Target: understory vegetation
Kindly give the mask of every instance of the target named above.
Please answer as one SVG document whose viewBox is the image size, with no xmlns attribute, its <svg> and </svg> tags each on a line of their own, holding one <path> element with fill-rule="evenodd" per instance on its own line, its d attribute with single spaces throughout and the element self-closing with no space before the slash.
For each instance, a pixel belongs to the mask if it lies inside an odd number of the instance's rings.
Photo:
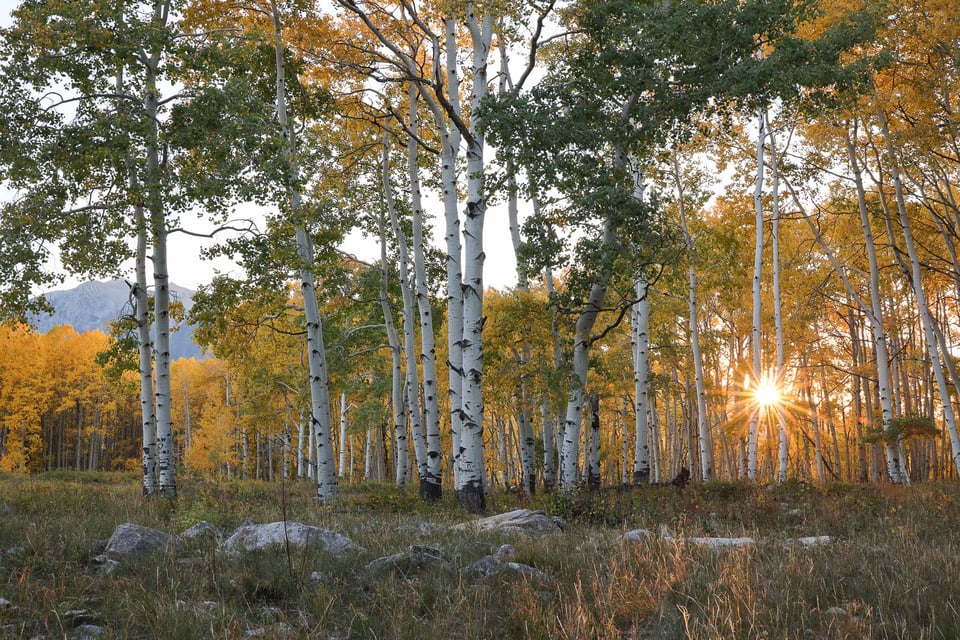
<svg viewBox="0 0 960 640">
<path fill-rule="evenodd" d="M 184 480 L 178 501 L 142 499 L 135 474 L 57 473 L 0 476 L 0 638 L 76 638 L 83 623 L 96 624 L 104 638 L 420 638 L 429 634 L 444 638 L 960 638 L 960 614 L 955 607 L 960 588 L 960 485 L 934 483 L 916 486 L 787 483 L 766 487 L 737 482 L 696 484 L 684 489 L 645 487 L 538 496 L 533 501 L 504 492 L 489 495 L 489 514 L 524 508 L 540 509 L 567 521 L 562 533 L 532 534 L 454 530 L 447 526 L 472 519 L 448 494 L 438 503 L 422 504 L 414 492 L 379 483 L 345 487 L 336 506 L 321 506 L 312 483 L 272 484 L 251 481 L 214 484 Z M 204 519 L 228 533 L 248 518 L 259 524 L 286 519 L 319 526 L 346 535 L 367 552 L 335 556 L 321 551 L 283 551 L 232 556 L 190 544 L 176 554 L 123 564 L 108 574 L 91 562 L 118 523 L 132 522 L 176 534 Z M 405 550 L 416 544 L 442 549 L 451 566 L 412 573 L 373 574 L 364 567 L 373 559 Z M 470 580 L 463 569 L 504 543 L 516 547 L 516 561 L 537 568 L 547 579 L 499 574 Z M 756 544 L 740 549 L 708 550 L 683 539 L 697 536 L 755 538 Z M 830 536 L 830 542 L 805 547 L 794 542 L 805 536 Z M 641 527 L 651 535 L 628 541 L 624 534 Z"/>
</svg>

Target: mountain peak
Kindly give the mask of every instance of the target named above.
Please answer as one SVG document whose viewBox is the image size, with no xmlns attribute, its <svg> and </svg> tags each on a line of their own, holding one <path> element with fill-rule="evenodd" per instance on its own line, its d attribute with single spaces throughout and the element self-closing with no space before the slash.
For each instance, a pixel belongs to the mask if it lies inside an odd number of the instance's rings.
<svg viewBox="0 0 960 640">
<path fill-rule="evenodd" d="M 52 314 L 31 315 L 28 320 L 42 334 L 57 326 L 69 325 L 79 332 L 98 330 L 109 332 L 110 323 L 130 312 L 130 283 L 121 279 L 104 281 L 90 281 L 82 283 L 73 288 L 48 292 L 43 295 L 54 310 Z M 192 341 L 192 328 L 185 325 L 171 335 L 171 356 L 175 359 L 182 357 L 202 357 L 199 347 Z M 193 291 L 170 283 L 171 299 L 182 302 L 186 311 L 191 308 Z"/>
</svg>

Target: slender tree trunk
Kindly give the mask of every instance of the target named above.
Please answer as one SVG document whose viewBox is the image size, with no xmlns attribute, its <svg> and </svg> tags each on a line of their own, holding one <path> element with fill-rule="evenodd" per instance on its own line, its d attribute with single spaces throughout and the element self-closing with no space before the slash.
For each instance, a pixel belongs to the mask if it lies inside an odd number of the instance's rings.
<svg viewBox="0 0 960 640">
<path fill-rule="evenodd" d="M 558 450 L 556 436 L 558 423 L 562 427 L 563 423 L 561 418 L 556 417 L 549 394 L 545 393 L 541 400 L 541 410 L 544 426 L 544 447 L 545 455 L 544 480 L 545 488 L 552 489 L 557 483 Z M 562 363 L 562 353 L 558 321 L 559 309 L 554 301 L 555 291 L 552 272 L 548 267 L 544 273 L 544 280 L 550 302 L 551 322 L 551 336 L 553 348 L 554 372 L 560 372 Z M 539 215 L 539 199 L 533 198 L 533 205 L 534 215 Z"/>
<path fill-rule="evenodd" d="M 306 435 L 302 419 L 298 421 L 298 436 L 297 459 L 297 477 L 301 478 L 305 477 L 305 461 L 304 459 L 306 443 Z"/>
<path fill-rule="evenodd" d="M 940 356 L 939 346 L 934 327 L 935 321 L 930 311 L 923 285 L 921 267 L 913 237 L 911 223 L 907 213 L 903 187 L 895 152 L 885 116 L 880 112 L 881 130 L 886 141 L 888 155 L 890 156 L 890 169 L 894 183 L 896 203 L 905 244 L 911 265 L 911 282 L 919 311 L 927 348 L 941 401 L 941 407 L 949 436 L 954 467 L 960 473 L 960 440 L 950 395 Z M 902 453 L 902 440 L 899 448 Z"/>
<path fill-rule="evenodd" d="M 384 133 L 382 163 L 382 182 L 386 205 L 390 219 L 392 232 L 397 241 L 400 256 L 399 276 L 403 305 L 402 319 L 403 335 L 403 358 L 406 364 L 405 385 L 406 416 L 409 421 L 413 442 L 419 481 L 422 489 L 427 471 L 426 444 L 421 417 L 419 397 L 419 380 L 416 353 L 415 318 L 413 285 L 409 278 L 409 269 L 410 265 L 407 239 L 399 224 L 390 177 L 390 152 L 391 134 L 388 130 Z"/>
<path fill-rule="evenodd" d="M 145 143 L 146 156 L 145 179 L 150 226 L 153 239 L 154 318 L 155 403 L 157 436 L 158 491 L 161 496 L 175 498 L 177 492 L 172 419 L 170 373 L 170 356 L 169 281 L 167 259 L 167 226 L 161 189 L 160 141 L 158 127 L 159 100 L 158 77 L 160 54 L 154 50 L 145 62 L 144 126 L 147 133 Z M 159 26 L 165 25 L 169 10 L 168 2 L 154 1 L 152 22 Z"/>
<path fill-rule="evenodd" d="M 755 224 L 756 235 L 752 292 L 753 308 L 751 337 L 752 353 L 752 384 L 759 384 L 762 373 L 762 337 L 761 314 L 762 306 L 761 295 L 763 252 L 763 187 L 765 163 L 764 152 L 766 137 L 765 121 L 766 121 L 765 111 L 761 109 L 758 121 L 759 129 L 756 148 L 757 170 L 754 196 Z M 756 482 L 758 470 L 759 411 L 751 411 L 748 435 L 747 468 L 747 479 Z"/>
<path fill-rule="evenodd" d="M 339 444 L 338 477 L 341 480 L 345 478 L 346 461 L 347 423 L 347 414 L 348 410 L 347 397 L 346 392 L 341 392 L 340 399 Z"/>
<path fill-rule="evenodd" d="M 382 211 L 378 220 L 381 250 L 380 263 L 381 280 L 380 295 L 381 310 L 383 314 L 391 357 L 391 403 L 396 445 L 396 455 L 395 482 L 402 489 L 406 484 L 408 462 L 408 447 L 406 431 L 405 404 L 403 397 L 402 347 L 393 320 L 393 315 L 388 295 L 389 285 L 389 274 L 387 258 L 387 249 L 386 226 Z"/>
<path fill-rule="evenodd" d="M 374 449 L 375 445 L 374 440 L 374 428 L 367 428 L 364 455 L 364 481 L 368 482 L 372 480 L 374 471 L 373 463 L 374 459 Z"/>
<path fill-rule="evenodd" d="M 783 329 L 780 269 L 779 234 L 780 221 L 779 190 L 779 162 L 776 138 L 772 129 L 769 134 L 771 150 L 772 200 L 773 213 L 771 234 L 772 250 L 772 269 L 776 342 L 776 374 L 775 383 L 778 389 L 783 385 L 785 378 L 784 340 Z M 777 403 L 775 407 L 777 415 L 779 439 L 777 481 L 783 484 L 787 479 L 787 473 L 789 442 L 786 426 L 786 415 L 781 404 Z"/>
<path fill-rule="evenodd" d="M 157 433 L 155 407 L 153 392 L 153 372 L 151 326 L 146 278 L 146 258 L 147 236 L 146 222 L 143 206 L 135 206 L 135 213 L 138 230 L 136 253 L 136 274 L 135 281 L 131 286 L 131 295 L 137 328 L 142 433 L 143 469 L 143 484 L 142 489 L 144 497 L 152 497 L 157 491 L 158 479 L 156 475 L 156 441 Z"/>
<path fill-rule="evenodd" d="M 571 378 L 561 446 L 560 473 L 560 488 L 564 491 L 571 491 L 577 483 L 580 433 L 583 412 L 584 394 L 589 366 L 589 354 L 591 343 L 591 333 L 601 310 L 610 277 L 610 272 L 605 270 L 592 286 L 588 299 L 576 322 L 575 327 Z M 610 218 L 604 222 L 603 244 L 608 247 L 614 247 L 615 236 Z"/>
<path fill-rule="evenodd" d="M 300 178 L 294 132 L 288 121 L 286 98 L 286 74 L 280 16 L 276 0 L 270 0 L 274 27 L 274 42 L 276 73 L 276 102 L 277 120 L 285 140 L 284 157 L 292 186 L 288 190 L 291 212 L 295 222 L 294 228 L 297 251 L 300 262 L 300 276 L 307 332 L 308 365 L 311 395 L 311 422 L 316 428 L 317 482 L 317 497 L 324 503 L 334 503 L 338 494 L 336 467 L 334 462 L 330 418 L 330 406 L 326 360 L 321 321 L 313 271 L 314 255 L 312 241 L 303 223 L 298 220 L 302 210 L 302 198 L 299 185 Z"/>
<path fill-rule="evenodd" d="M 701 479 L 705 482 L 712 480 L 714 473 L 713 448 L 706 397 L 703 365 L 699 335 L 699 326 L 697 296 L 698 282 L 696 272 L 697 252 L 686 220 L 685 191 L 675 150 L 672 157 L 675 184 L 677 189 L 680 218 L 688 255 L 688 311 L 690 339 L 694 367 L 697 416 L 697 430 L 699 442 L 700 465 Z"/>
<path fill-rule="evenodd" d="M 485 255 L 483 249 L 483 231 L 486 208 L 483 179 L 484 165 L 484 141 L 475 116 L 471 120 L 466 154 L 467 162 L 467 197 L 464 230 L 463 334 L 461 343 L 463 347 L 463 383 L 461 449 L 461 486 L 458 492 L 460 503 L 470 512 L 482 512 L 487 507 L 484 492 L 483 403 L 482 386 L 483 364 L 483 267 Z M 467 21 L 472 40 L 473 72 L 472 108 L 475 113 L 487 92 L 487 63 L 492 35 L 492 20 L 487 14 L 478 21 L 474 6 L 471 2 L 467 8 Z"/>
<path fill-rule="evenodd" d="M 419 492 L 422 500 L 439 500 L 442 496 L 442 470 L 441 441 L 437 387 L 436 356 L 432 312 L 425 265 L 423 229 L 423 209 L 420 190 L 418 141 L 419 121 L 417 110 L 417 86 L 412 81 L 408 84 L 409 112 L 407 155 L 411 197 L 414 264 L 414 281 L 419 318 L 421 341 L 420 361 L 423 383 L 425 451 L 425 464 L 421 471 Z"/>
<path fill-rule="evenodd" d="M 848 129 L 845 137 L 849 163 L 856 187 L 861 224 L 863 230 L 870 272 L 870 287 L 871 305 L 868 315 L 873 332 L 878 374 L 878 386 L 882 417 L 882 429 L 886 430 L 894 416 L 891 401 L 891 383 L 886 333 L 883 326 L 883 316 L 879 278 L 879 267 L 861 173 L 851 133 Z M 895 484 L 903 482 L 901 463 L 899 449 L 895 443 L 887 443 L 886 448 L 888 479 Z"/>
<path fill-rule="evenodd" d="M 648 414 L 649 364 L 649 335 L 648 331 L 649 313 L 649 292 L 647 280 L 641 276 L 635 284 L 635 289 L 637 300 L 633 307 L 631 315 L 631 336 L 633 356 L 634 380 L 634 400 L 635 440 L 633 466 L 633 484 L 644 484 L 650 481 L 650 463 Z"/>
</svg>

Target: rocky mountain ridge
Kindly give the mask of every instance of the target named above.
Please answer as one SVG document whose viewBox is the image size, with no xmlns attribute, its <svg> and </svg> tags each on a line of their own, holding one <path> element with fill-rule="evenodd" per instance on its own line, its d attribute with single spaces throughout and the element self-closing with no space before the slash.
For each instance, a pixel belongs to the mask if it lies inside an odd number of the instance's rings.
<svg viewBox="0 0 960 640">
<path fill-rule="evenodd" d="M 118 279 L 107 281 L 91 281 L 83 283 L 71 289 L 52 291 L 44 294 L 55 313 L 30 316 L 30 323 L 43 334 L 57 326 L 69 325 L 79 332 L 98 330 L 108 332 L 111 323 L 130 311 L 130 287 L 126 281 Z M 203 357 L 200 349 L 192 340 L 192 327 L 183 323 L 171 336 L 171 358 Z M 182 302 L 187 312 L 192 306 L 193 290 L 171 284 L 171 300 Z"/>
</svg>

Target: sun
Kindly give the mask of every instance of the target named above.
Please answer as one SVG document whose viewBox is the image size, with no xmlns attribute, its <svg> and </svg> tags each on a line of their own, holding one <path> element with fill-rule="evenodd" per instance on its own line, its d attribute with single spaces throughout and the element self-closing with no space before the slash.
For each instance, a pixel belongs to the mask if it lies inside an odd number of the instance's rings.
<svg viewBox="0 0 960 640">
<path fill-rule="evenodd" d="M 754 399 L 758 406 L 762 408 L 769 408 L 779 404 L 782 400 L 782 395 L 774 380 L 766 377 L 762 377 L 754 391 Z"/>
</svg>

